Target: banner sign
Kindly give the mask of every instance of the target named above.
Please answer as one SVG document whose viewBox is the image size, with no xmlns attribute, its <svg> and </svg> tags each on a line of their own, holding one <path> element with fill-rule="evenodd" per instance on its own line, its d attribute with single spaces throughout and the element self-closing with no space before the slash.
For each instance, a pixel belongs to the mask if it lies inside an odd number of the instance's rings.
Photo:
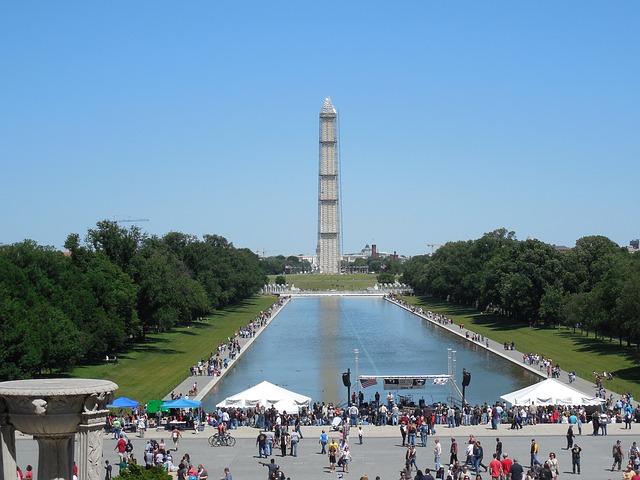
<svg viewBox="0 0 640 480">
<path fill-rule="evenodd" d="M 426 379 L 422 377 L 385 377 L 383 380 L 383 385 L 385 390 L 393 390 L 416 389 L 422 389 L 425 387 Z"/>
</svg>

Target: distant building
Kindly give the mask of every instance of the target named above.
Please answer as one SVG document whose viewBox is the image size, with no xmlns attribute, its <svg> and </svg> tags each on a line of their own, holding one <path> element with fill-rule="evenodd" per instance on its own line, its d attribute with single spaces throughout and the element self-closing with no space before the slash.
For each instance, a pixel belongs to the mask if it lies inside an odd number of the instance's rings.
<svg viewBox="0 0 640 480">
<path fill-rule="evenodd" d="M 570 251 L 571 249 L 571 248 L 566 246 L 560 245 L 553 245 L 554 248 L 557 252 L 562 253 L 566 253 Z"/>
<path fill-rule="evenodd" d="M 409 257 L 402 255 L 398 255 L 396 251 L 392 253 L 382 252 L 378 251 L 376 243 L 371 245 L 366 244 L 364 248 L 358 253 L 347 253 L 342 256 L 342 260 L 345 262 L 351 263 L 359 259 L 378 258 L 388 258 L 393 260 L 406 261 Z"/>
</svg>

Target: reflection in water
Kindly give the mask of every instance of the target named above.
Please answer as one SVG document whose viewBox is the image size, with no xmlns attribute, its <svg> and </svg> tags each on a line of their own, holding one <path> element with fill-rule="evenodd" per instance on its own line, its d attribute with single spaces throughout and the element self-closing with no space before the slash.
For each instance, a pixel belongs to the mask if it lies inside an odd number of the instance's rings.
<svg viewBox="0 0 640 480">
<path fill-rule="evenodd" d="M 493 402 L 501 395 L 535 383 L 539 379 L 530 372 L 436 326 L 380 298 L 324 296 L 307 298 L 294 298 L 272 322 L 225 377 L 204 400 L 204 406 L 208 411 L 224 398 L 266 380 L 305 395 L 311 396 L 313 400 L 340 403 L 346 401 L 347 392 L 341 381 L 341 373 L 350 368 L 352 372 L 352 383 L 355 387 L 354 349 L 359 349 L 359 375 L 418 375 L 447 373 L 447 348 L 457 351 L 457 377 L 460 384 L 462 367 L 473 373 L 471 384 L 466 390 L 467 399 L 472 403 Z M 399 392 L 411 395 L 414 401 L 424 398 L 427 402 L 445 401 L 449 393 L 449 388 L 427 384 L 424 389 Z M 386 392 L 379 386 L 364 389 L 365 400 L 373 399 L 377 387 L 382 398 L 386 398 Z M 511 341 L 506 338 L 497 340 Z"/>
<path fill-rule="evenodd" d="M 335 337 L 340 331 L 338 321 L 340 314 L 340 297 L 335 296 L 319 297 L 318 314 L 319 323 L 312 328 L 308 329 L 309 336 L 313 336 L 313 332 L 316 328 L 320 333 L 319 339 L 320 345 L 325 345 L 326 354 L 320 356 L 321 364 L 321 377 L 320 381 L 324 393 L 323 398 L 332 398 L 336 399 L 340 397 L 339 388 L 342 384 L 335 379 L 340 378 L 340 364 L 335 352 L 331 348 L 335 343 Z"/>
</svg>

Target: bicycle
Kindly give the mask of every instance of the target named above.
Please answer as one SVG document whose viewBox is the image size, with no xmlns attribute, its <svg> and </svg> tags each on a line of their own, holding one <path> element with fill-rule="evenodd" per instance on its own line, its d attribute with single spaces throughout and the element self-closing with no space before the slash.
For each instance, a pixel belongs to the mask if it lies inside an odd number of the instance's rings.
<svg viewBox="0 0 640 480">
<path fill-rule="evenodd" d="M 208 441 L 210 446 L 216 447 L 221 446 L 228 446 L 232 447 L 236 444 L 236 439 L 229 434 L 223 434 L 215 433 L 209 437 Z"/>
</svg>

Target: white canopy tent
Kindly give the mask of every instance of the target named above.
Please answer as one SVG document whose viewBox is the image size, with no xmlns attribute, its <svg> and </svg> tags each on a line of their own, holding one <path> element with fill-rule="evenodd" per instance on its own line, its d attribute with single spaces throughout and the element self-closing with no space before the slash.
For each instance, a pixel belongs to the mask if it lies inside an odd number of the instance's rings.
<svg viewBox="0 0 640 480">
<path fill-rule="evenodd" d="M 243 408 L 254 407 L 260 405 L 269 408 L 273 406 L 280 412 L 297 413 L 299 408 L 304 407 L 310 408 L 311 402 L 311 398 L 283 388 L 266 381 L 260 383 L 244 391 L 226 398 L 221 402 L 217 404 L 217 407 L 230 407 Z"/>
<path fill-rule="evenodd" d="M 510 404 L 518 406 L 527 406 L 533 403 L 540 406 L 557 405 L 577 406 L 582 405 L 588 406 L 601 404 L 604 400 L 594 396 L 589 396 L 573 388 L 554 379 L 549 378 L 543 381 L 522 389 L 500 396 L 501 399 Z"/>
</svg>

